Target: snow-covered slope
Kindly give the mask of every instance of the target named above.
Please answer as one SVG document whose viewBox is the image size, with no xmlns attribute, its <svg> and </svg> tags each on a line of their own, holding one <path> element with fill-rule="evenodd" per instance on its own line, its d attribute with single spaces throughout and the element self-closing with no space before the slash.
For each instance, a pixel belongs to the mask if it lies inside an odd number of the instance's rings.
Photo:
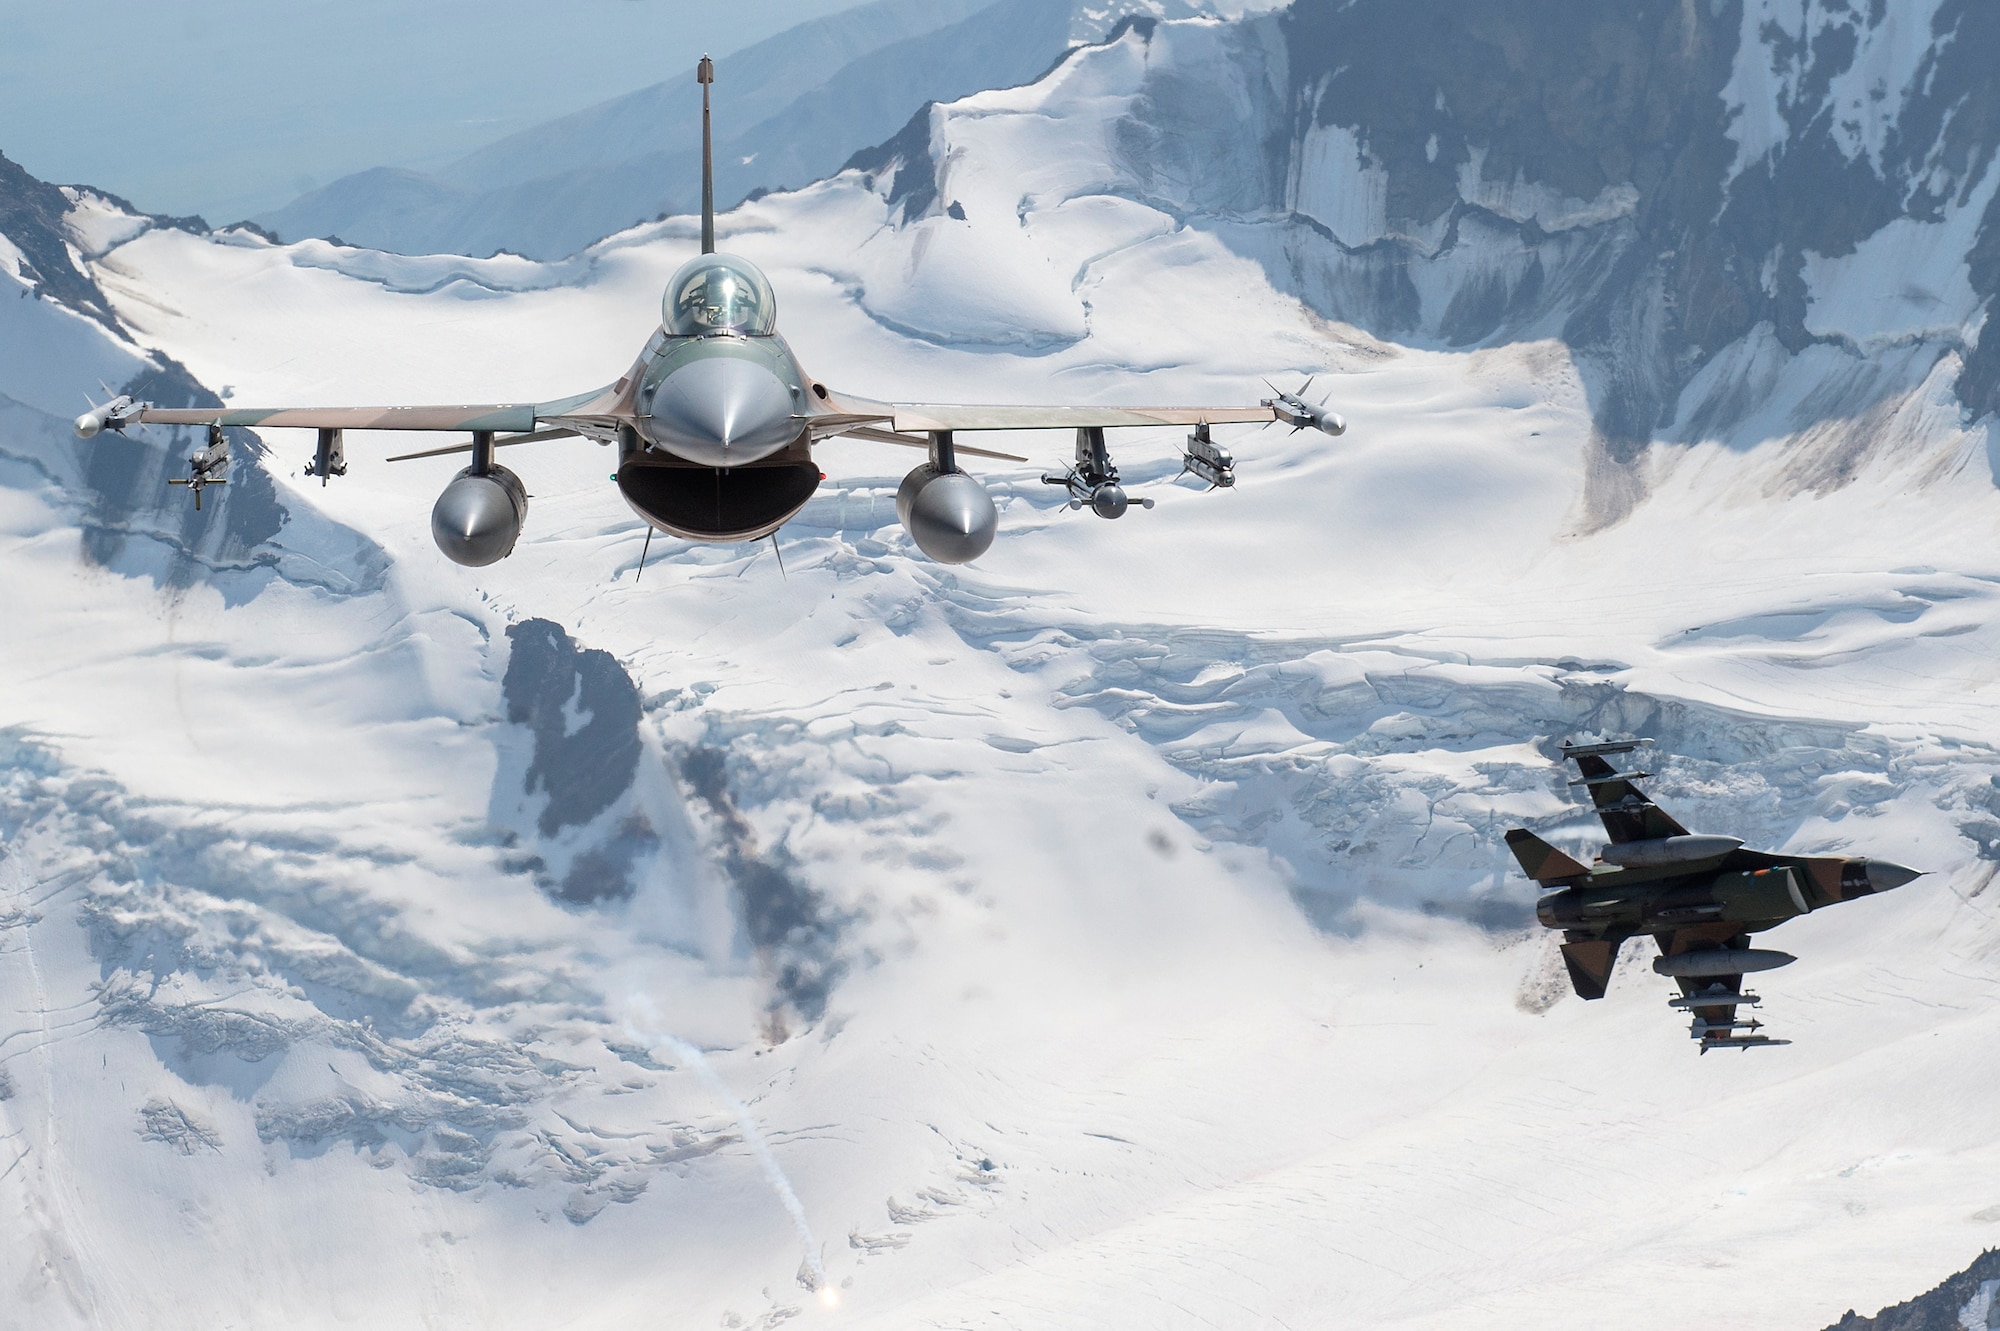
<svg viewBox="0 0 2000 1331">
<path fill-rule="evenodd" d="M 715 98 L 717 201 L 727 207 L 756 192 L 797 187 L 834 173 L 856 149 L 886 138 L 924 104 L 1031 81 L 1073 44 L 1099 40 L 1125 15 L 1168 17 L 1269 8 L 1269 0 L 882 0 L 803 25 L 719 61 Z M 683 71 L 667 81 L 513 135 L 432 174 L 384 167 L 341 178 L 258 220 L 285 238 L 326 237 L 403 253 L 491 254 L 503 250 L 548 259 L 562 257 L 635 222 L 700 206 L 699 102 L 688 52 Z"/>
<path fill-rule="evenodd" d="M 2000 43 L 1999 10 L 1965 0 L 1864 6 L 1803 0 L 1694 5 L 1665 0 L 1613 7 L 1548 0 L 1421 0 L 1411 3 L 1300 0 L 1281 14 L 1223 28 L 1174 26 L 1099 118 L 1110 156 L 1101 186 L 1219 235 L 1319 313 L 1405 343 L 1476 348 L 1560 337 L 1576 357 L 1597 433 L 1589 521 L 1616 521 L 1645 489 L 1651 440 L 1757 439 L 1839 423 L 1848 456 L 1874 447 L 1882 424 L 1939 374 L 1974 415 L 2000 408 L 2000 339 L 1980 337 L 2000 281 L 2000 173 L 1992 163 L 2000 116 L 1987 68 Z M 980 126 L 945 115 L 934 132 L 937 163 Z"/>
<path fill-rule="evenodd" d="M 773 274 L 785 332 L 818 376 L 867 395 L 1001 401 L 1251 397 L 1262 375 L 1319 373 L 1353 423 L 1348 438 L 1237 432 L 1238 490 L 1205 496 L 1176 481 L 1173 436 L 1122 442 L 1118 460 L 1159 506 L 1112 524 L 1063 509 L 1035 466 L 991 470 L 1003 535 L 975 568 L 923 563 L 892 522 L 900 450 L 829 444 L 826 487 L 772 553 L 657 541 L 637 582 L 642 535 L 587 442 L 519 451 L 534 505 L 515 556 L 476 573 L 436 557 L 425 524 L 449 458 L 388 466 L 357 436 L 351 474 L 325 489 L 298 476 L 309 442 L 276 434 L 238 473 L 265 479 L 274 509 L 229 558 L 188 559 L 257 489 L 235 481 L 196 527 L 151 477 L 107 500 L 88 478 L 131 456 L 164 470 L 168 440 L 74 442 L 62 429 L 79 393 L 176 362 L 241 403 L 547 397 L 600 383 L 651 330 L 665 276 L 696 247 L 687 218 L 630 230 L 561 263 L 405 257 L 156 226 L 79 192 L 17 250 L 68 254 L 83 295 L 0 295 L 10 365 L 66 337 L 78 348 L 2 381 L 0 539 L 11 632 L 0 640 L 7 857 L 0 864 L 0 1282 L 0 1325 L 628 1325 L 1553 1327 L 1685 1327 L 1691 1298 L 1744 1326 L 1809 1328 L 1910 1295 L 1991 1245 L 2000 1217 L 1990 1066 L 2000 1027 L 2000 758 L 1992 699 L 2000 629 L 2000 515 L 1988 417 L 1967 421 L 1947 356 L 1893 402 L 1865 451 L 1777 411 L 1640 456 L 1645 484 L 1617 523 L 1592 518 L 1601 430 L 1588 363 L 1556 336 L 1400 346 L 1302 304 L 1222 226 L 1182 219 L 1130 175 L 1144 98 L 1270 48 L 1271 26 L 1197 23 L 1134 30 L 1025 88 L 981 94 L 926 118 L 935 170 L 899 156 L 725 217 L 724 242 Z M 1798 850 L 1858 849 L 1933 870 L 1910 888 L 1786 926 L 1801 961 L 1762 986 L 1783 1050 L 1699 1060 L 1636 947 L 1601 1004 L 1572 999 L 1500 834 L 1522 822 L 1578 848 L 1594 839 L 1547 754 L 1557 736 L 1652 733 L 1664 751 L 1655 793 L 1691 824 Z M 138 504 L 118 554 L 96 554 L 92 531 Z"/>
</svg>

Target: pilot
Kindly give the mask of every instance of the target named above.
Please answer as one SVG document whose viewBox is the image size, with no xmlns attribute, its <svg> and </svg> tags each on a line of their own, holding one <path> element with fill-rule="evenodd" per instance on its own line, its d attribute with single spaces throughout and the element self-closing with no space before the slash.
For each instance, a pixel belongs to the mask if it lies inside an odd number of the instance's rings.
<svg viewBox="0 0 2000 1331">
<path fill-rule="evenodd" d="M 725 330 L 741 328 L 756 321 L 758 310 L 757 292 L 741 276 L 726 268 L 709 270 L 696 282 L 684 288 L 680 304 L 686 321 L 705 330 Z"/>
</svg>

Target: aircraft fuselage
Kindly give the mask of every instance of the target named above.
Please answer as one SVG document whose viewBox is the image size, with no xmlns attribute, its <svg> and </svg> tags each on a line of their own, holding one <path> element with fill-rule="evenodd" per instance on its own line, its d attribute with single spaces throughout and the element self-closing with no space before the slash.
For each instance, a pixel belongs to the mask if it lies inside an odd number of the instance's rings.
<svg viewBox="0 0 2000 1331">
<path fill-rule="evenodd" d="M 793 517 L 817 489 L 822 475 L 811 454 L 805 399 L 811 384 L 781 337 L 751 338 L 724 334 L 701 338 L 669 338 L 640 361 L 631 428 L 620 433 L 617 481 L 621 494 L 640 517 L 668 534 L 699 541 L 732 542 L 762 538 Z"/>
<path fill-rule="evenodd" d="M 723 254 L 704 254 L 681 267 L 664 294 L 663 324 L 622 384 L 628 425 L 620 430 L 617 484 L 630 507 L 655 528 L 683 538 L 720 543 L 752 540 L 773 532 L 802 508 L 822 479 L 811 453 L 808 420 L 816 387 L 775 327 L 775 298 L 761 272 L 746 260 Z"/>
<path fill-rule="evenodd" d="M 1868 859 L 1782 856 L 1741 849 L 1706 861 L 1651 867 L 1594 866 L 1587 878 L 1539 899 L 1536 913 L 1543 926 L 1597 936 L 1630 936 L 1719 923 L 1736 924 L 1745 932 L 1758 932 L 1821 907 L 1882 891 L 1909 880 L 1899 866 L 1879 865 L 1873 880 Z"/>
</svg>

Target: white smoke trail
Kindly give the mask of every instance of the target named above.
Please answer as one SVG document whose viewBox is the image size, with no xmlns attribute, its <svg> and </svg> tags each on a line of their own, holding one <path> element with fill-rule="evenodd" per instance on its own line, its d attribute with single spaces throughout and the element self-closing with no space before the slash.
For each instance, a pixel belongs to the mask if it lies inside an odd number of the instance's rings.
<svg viewBox="0 0 2000 1331">
<path fill-rule="evenodd" d="M 644 995 L 635 996 L 635 1005 L 642 1009 L 650 1029 L 636 1029 L 629 1019 L 625 1027 L 640 1043 L 665 1048 L 694 1071 L 731 1113 L 773 1189 L 792 1220 L 805 1252 L 805 1261 L 815 1280 L 814 1290 L 830 1303 L 834 1291 L 819 1254 L 819 1247 L 809 1225 L 804 1207 L 754 1120 L 748 1105 L 736 1096 L 697 1047 L 659 1029 L 653 1006 Z"/>
</svg>

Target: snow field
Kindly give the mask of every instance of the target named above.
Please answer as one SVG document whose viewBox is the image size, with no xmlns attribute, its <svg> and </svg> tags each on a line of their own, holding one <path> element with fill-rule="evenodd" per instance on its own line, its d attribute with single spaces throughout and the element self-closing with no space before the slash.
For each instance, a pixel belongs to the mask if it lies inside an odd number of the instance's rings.
<svg viewBox="0 0 2000 1331">
<path fill-rule="evenodd" d="M 1036 104 L 1009 92 L 949 119 L 968 147 L 947 178 L 968 215 L 893 230 L 884 200 L 849 176 L 726 218 L 725 245 L 766 265 L 789 340 L 826 383 L 876 397 L 979 400 L 1254 400 L 1263 374 L 1313 374 L 1352 423 L 1348 437 L 1230 431 L 1243 483 L 1207 497 L 1174 482 L 1175 431 L 1117 443 L 1121 467 L 1160 507 L 1111 524 L 1065 510 L 1038 478 L 1070 441 L 1029 438 L 1032 465 L 990 467 L 1003 534 L 973 568 L 919 562 L 886 504 L 915 455 L 863 442 L 826 446 L 827 491 L 772 552 L 657 541 L 636 585 L 641 532 L 586 442 L 512 451 L 534 498 L 521 548 L 493 570 L 455 569 L 430 548 L 427 507 L 458 462 L 379 463 L 395 441 L 349 436 L 353 474 L 322 489 L 297 475 L 311 441 L 272 431 L 273 474 L 292 515 L 277 573 L 224 570 L 181 590 L 82 560 L 74 501 L 10 435 L 0 545 L 15 624 L 4 643 L 7 857 L 0 864 L 0 1213 L 12 1217 L 3 1325 L 750 1325 L 1522 1327 L 1685 1327 L 1689 1299 L 1749 1327 L 1812 1327 L 1907 1296 L 1994 1240 L 1997 1164 L 1990 1123 L 2000 766 L 1992 711 L 2000 537 L 1987 425 L 1959 421 L 1936 366 L 1817 433 L 1788 428 L 1787 406 L 1839 387 L 1833 361 L 1771 362 L 1771 415 L 1732 435 L 1685 427 L 1636 471 L 1629 517 L 1601 521 L 1602 457 L 1579 376 L 1553 341 L 1464 353 L 1389 346 L 1311 317 L 1213 236 L 1103 192 L 1087 152 L 1035 174 Z M 617 377 L 654 323 L 660 286 L 694 244 L 685 219 L 616 236 L 569 267 L 407 260 L 150 230 L 94 261 L 122 319 L 239 403 L 507 400 L 568 394 Z M 1691 825 L 1794 850 L 1860 850 L 1934 872 L 1897 893 L 1794 922 L 1772 940 L 1802 959 L 1757 985 L 1782 1051 L 1699 1059 L 1636 946 L 1601 1004 L 1574 1000 L 1499 833 L 1523 822 L 1579 850 L 1595 837 L 1535 741 L 1594 730 L 1659 737 L 1657 798 Z M 642 812 L 661 842 L 628 901 L 565 909 L 533 877 L 602 829 L 542 838 L 502 699 L 507 627 L 537 617 L 616 657 L 642 699 L 640 787 L 606 819 Z M 775 1001 L 785 978 L 743 924 L 741 865 L 790 882 L 835 979 L 816 1019 Z M 840 1305 L 815 1300 L 811 1264 L 729 1105 L 672 1049 L 693 1044 L 749 1112 L 801 1202 Z M 355 548 L 322 514 L 389 553 L 379 588 L 305 577 Z M 1077 65 L 1059 95 L 1115 99 L 1118 49 Z M 727 796 L 699 795 L 689 761 L 718 754 Z"/>
</svg>

